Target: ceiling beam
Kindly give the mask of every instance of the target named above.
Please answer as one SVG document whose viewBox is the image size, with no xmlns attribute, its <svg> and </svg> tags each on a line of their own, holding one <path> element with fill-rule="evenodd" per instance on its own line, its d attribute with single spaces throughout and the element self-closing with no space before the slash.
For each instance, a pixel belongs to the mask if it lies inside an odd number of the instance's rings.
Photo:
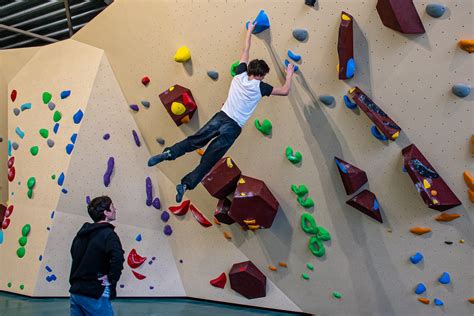
<svg viewBox="0 0 474 316">
<path fill-rule="evenodd" d="M 13 27 L 2 24 L 0 24 L 0 29 L 4 29 L 8 31 L 22 34 L 28 36 L 46 41 L 52 43 L 59 41 L 53 38 L 41 35 L 27 31 L 26 31 Z"/>
</svg>

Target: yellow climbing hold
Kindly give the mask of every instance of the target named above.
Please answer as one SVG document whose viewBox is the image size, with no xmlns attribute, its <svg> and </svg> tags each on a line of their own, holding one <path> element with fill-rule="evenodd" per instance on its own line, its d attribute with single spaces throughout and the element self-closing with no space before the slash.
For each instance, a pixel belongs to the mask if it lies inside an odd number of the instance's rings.
<svg viewBox="0 0 474 316">
<path fill-rule="evenodd" d="M 175 55 L 174 56 L 174 60 L 177 62 L 184 63 L 191 59 L 191 54 L 189 48 L 185 46 L 181 46 L 177 51 Z"/>
<path fill-rule="evenodd" d="M 232 161 L 230 157 L 229 156 L 226 160 L 227 167 L 229 168 L 233 168 L 233 166 Z"/>
<path fill-rule="evenodd" d="M 351 95 L 356 88 L 353 88 L 349 90 L 349 92 Z"/>
<path fill-rule="evenodd" d="M 245 184 L 246 183 L 244 179 L 245 178 L 240 178 L 239 180 L 239 184 Z"/>
<path fill-rule="evenodd" d="M 392 139 L 394 140 L 398 138 L 400 134 L 400 132 L 397 132 L 392 135 Z"/>
<path fill-rule="evenodd" d="M 251 230 L 255 230 L 260 228 L 260 225 L 248 225 L 248 228 Z"/>
<path fill-rule="evenodd" d="M 341 19 L 345 21 L 350 21 L 351 19 L 349 16 L 343 13 L 341 16 Z"/>
<path fill-rule="evenodd" d="M 168 89 L 169 91 L 170 92 L 171 92 L 176 88 L 173 86 Z"/>
<path fill-rule="evenodd" d="M 245 192 L 241 192 L 240 195 L 241 196 L 246 196 L 246 193 Z"/>
<path fill-rule="evenodd" d="M 184 114 L 186 110 L 186 108 L 182 103 L 178 102 L 173 102 L 171 106 L 171 111 L 173 114 L 178 116 Z"/>
<path fill-rule="evenodd" d="M 464 239 L 460 239 L 459 242 L 463 244 L 465 241 Z"/>
<path fill-rule="evenodd" d="M 431 186 L 429 182 L 425 179 L 424 178 L 423 183 L 424 187 L 427 189 L 429 189 Z"/>
<path fill-rule="evenodd" d="M 254 219 L 252 220 L 243 220 L 243 222 L 247 225 L 255 224 L 256 222 L 256 220 Z"/>
</svg>

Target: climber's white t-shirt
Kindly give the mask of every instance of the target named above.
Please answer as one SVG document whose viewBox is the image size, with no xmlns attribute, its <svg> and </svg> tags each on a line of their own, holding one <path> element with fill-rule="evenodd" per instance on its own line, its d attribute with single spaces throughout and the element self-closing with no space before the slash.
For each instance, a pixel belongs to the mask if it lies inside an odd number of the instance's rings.
<svg viewBox="0 0 474 316">
<path fill-rule="evenodd" d="M 260 100 L 263 96 L 270 96 L 273 90 L 272 86 L 259 80 L 254 79 L 250 81 L 247 72 L 247 63 L 241 63 L 236 69 L 236 75 L 232 80 L 227 99 L 222 107 L 222 111 L 226 113 L 231 118 L 238 123 L 240 127 L 243 127 L 255 110 Z"/>
</svg>

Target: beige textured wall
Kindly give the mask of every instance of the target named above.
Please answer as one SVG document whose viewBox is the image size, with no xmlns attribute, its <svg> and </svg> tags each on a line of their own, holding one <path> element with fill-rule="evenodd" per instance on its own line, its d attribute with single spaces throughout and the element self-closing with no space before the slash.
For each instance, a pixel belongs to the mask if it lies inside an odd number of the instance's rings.
<svg viewBox="0 0 474 316">
<path fill-rule="evenodd" d="M 8 91 L 8 83 L 16 74 L 31 58 L 37 51 L 37 46 L 32 48 L 18 49 L 4 50 L 0 52 L 0 137 L 4 138 L 0 145 L 0 161 L 4 162 L 7 160 L 8 128 L 7 120 L 8 114 L 8 101 L 10 97 L 10 91 Z M 7 168 L 6 163 L 0 163 L 0 203 L 5 203 L 8 199 L 8 191 Z"/>
</svg>

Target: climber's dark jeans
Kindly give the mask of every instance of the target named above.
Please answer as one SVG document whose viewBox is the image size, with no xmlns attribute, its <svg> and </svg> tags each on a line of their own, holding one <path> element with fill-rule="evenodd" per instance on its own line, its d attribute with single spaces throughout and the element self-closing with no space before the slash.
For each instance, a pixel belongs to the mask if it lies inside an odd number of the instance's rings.
<svg viewBox="0 0 474 316">
<path fill-rule="evenodd" d="M 191 152 L 203 147 L 212 139 L 212 141 L 201 158 L 200 163 L 195 169 L 184 177 L 180 182 L 187 185 L 187 189 L 191 190 L 195 188 L 204 177 L 212 168 L 225 154 L 240 134 L 242 129 L 239 125 L 224 112 L 220 111 L 213 116 L 199 131 L 174 145 L 164 149 L 171 151 L 172 161 L 188 152 Z"/>
</svg>

